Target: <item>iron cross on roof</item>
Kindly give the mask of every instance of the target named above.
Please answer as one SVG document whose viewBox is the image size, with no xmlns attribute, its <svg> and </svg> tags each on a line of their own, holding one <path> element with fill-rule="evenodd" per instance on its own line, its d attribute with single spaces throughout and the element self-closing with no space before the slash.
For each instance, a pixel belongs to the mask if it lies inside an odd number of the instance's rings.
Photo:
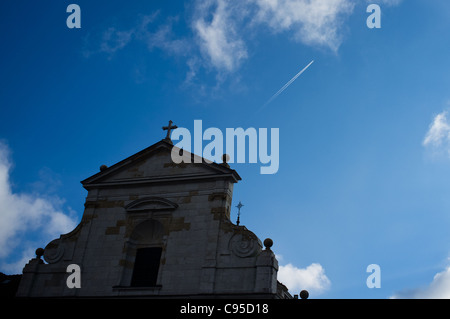
<svg viewBox="0 0 450 319">
<path fill-rule="evenodd" d="M 167 125 L 162 127 L 163 130 L 167 130 L 167 134 L 165 139 L 170 141 L 171 140 L 170 138 L 171 130 L 173 130 L 177 128 L 179 128 L 175 125 L 172 126 L 173 123 L 170 119 L 168 127 Z"/>
<path fill-rule="evenodd" d="M 237 223 L 236 223 L 238 227 L 240 223 L 240 209 L 244 206 L 241 202 L 240 200 L 238 204 L 236 207 L 238 208 L 238 212 Z"/>
</svg>

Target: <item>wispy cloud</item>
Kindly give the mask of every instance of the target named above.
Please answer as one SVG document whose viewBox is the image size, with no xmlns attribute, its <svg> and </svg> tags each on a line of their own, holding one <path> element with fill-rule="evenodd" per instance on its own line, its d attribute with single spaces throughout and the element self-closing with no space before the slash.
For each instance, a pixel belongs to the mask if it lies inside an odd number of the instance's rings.
<svg viewBox="0 0 450 319">
<path fill-rule="evenodd" d="M 428 286 L 419 288 L 407 289 L 398 292 L 391 296 L 392 299 L 450 299 L 450 266 L 444 270 L 436 274 L 433 278 L 432 282 Z"/>
<path fill-rule="evenodd" d="M 173 25 L 178 22 L 179 18 L 177 17 L 170 17 L 163 23 L 155 27 L 155 19 L 159 12 L 154 13 L 154 14 L 143 16 L 141 22 L 133 28 L 133 32 L 136 36 L 136 39 L 145 43 L 147 47 L 151 52 L 154 49 L 160 49 L 169 54 L 175 56 L 188 56 L 192 48 L 191 42 L 186 38 L 178 36 L 173 32 Z"/>
<path fill-rule="evenodd" d="M 110 27 L 105 30 L 99 30 L 91 32 L 84 38 L 84 44 L 82 53 L 85 58 L 89 58 L 96 55 L 106 55 L 108 60 L 112 60 L 119 52 L 134 44 L 145 46 L 149 52 L 156 50 L 160 50 L 170 57 L 180 57 L 185 59 L 188 70 L 186 77 L 188 83 L 197 73 L 200 66 L 198 54 L 194 53 L 196 49 L 194 45 L 195 41 L 190 37 L 177 35 L 173 30 L 175 24 L 179 23 L 179 17 L 175 16 L 167 17 L 161 24 L 159 20 L 161 14 L 158 10 L 150 14 L 142 15 L 137 18 L 136 23 L 127 28 L 114 26 Z M 134 57 L 135 65 L 133 74 L 137 83 L 141 83 L 145 81 L 146 77 L 146 60 L 145 56 Z"/>
<path fill-rule="evenodd" d="M 222 0 L 206 1 L 197 2 L 194 21 L 193 20 L 192 27 L 198 40 L 199 46 L 202 53 L 216 69 L 221 70 L 232 71 L 236 69 L 244 59 L 248 57 L 246 46 L 237 29 L 236 22 L 236 17 L 243 13 L 236 10 L 236 4 L 229 1 Z M 212 14 L 212 18 L 208 17 Z"/>
<path fill-rule="evenodd" d="M 434 154 L 438 154 L 444 152 L 450 157 L 450 124 L 447 118 L 448 112 L 444 111 L 434 117 L 433 121 L 431 123 L 423 141 L 423 146 L 430 147 Z"/>
<path fill-rule="evenodd" d="M 210 0 L 196 2 L 192 27 L 204 57 L 216 68 L 220 70 L 234 71 L 248 56 L 246 30 L 249 34 L 257 32 L 260 27 L 262 32 L 267 27 L 276 34 L 286 34 L 295 41 L 311 46 L 317 46 L 326 48 L 336 52 L 342 41 L 341 30 L 345 20 L 353 12 L 354 0 L 323 0 L 319 1 L 299 0 L 256 0 L 244 1 Z"/>
<path fill-rule="evenodd" d="M 24 264 L 20 265 L 23 260 L 17 261 L 6 260 L 9 254 L 12 250 L 17 248 L 28 253 L 38 248 L 36 245 L 42 245 L 47 243 L 61 234 L 72 230 L 76 225 L 76 215 L 69 207 L 67 212 L 63 212 L 63 206 L 64 200 L 56 196 L 36 193 L 16 193 L 12 190 L 10 178 L 10 171 L 13 165 L 10 158 L 10 150 L 6 143 L 0 141 L 0 252 L 1 268 L 9 271 L 20 272 Z M 34 255 L 29 255 L 22 258 L 30 258 Z"/>
<path fill-rule="evenodd" d="M 134 30 L 119 30 L 114 27 L 110 27 L 99 34 L 94 34 L 89 33 L 84 39 L 84 45 L 82 53 L 85 58 L 88 58 L 96 54 L 102 53 L 107 55 L 109 59 L 118 51 L 119 51 L 125 47 L 130 43 L 132 39 L 134 34 Z"/>
<path fill-rule="evenodd" d="M 268 31 L 308 46 L 320 48 L 337 53 L 345 37 L 345 27 L 347 18 L 352 14 L 357 0 L 250 0 L 244 1 L 222 0 L 197 0 L 189 5 L 184 21 L 180 21 L 179 16 L 169 17 L 161 24 L 157 23 L 161 16 L 159 11 L 140 17 L 136 24 L 127 29 L 111 27 L 101 33 L 100 40 L 98 35 L 92 34 L 87 37 L 84 53 L 86 57 L 100 53 L 107 54 L 109 58 L 134 41 L 144 42 L 149 50 L 160 49 L 172 56 L 183 57 L 188 68 L 186 76 L 187 82 L 192 81 L 202 70 L 217 72 L 219 79 L 236 72 L 252 54 L 249 50 L 249 44 L 256 35 Z M 174 33 L 174 23 L 187 23 L 182 35 Z M 402 0 L 381 0 L 384 4 L 393 6 L 399 4 Z"/>
<path fill-rule="evenodd" d="M 110 54 L 112 54 L 121 49 L 125 47 L 131 40 L 133 34 L 133 30 L 125 31 L 120 31 L 110 26 L 103 34 L 102 41 L 100 45 L 100 52 L 104 52 Z"/>
<path fill-rule="evenodd" d="M 342 42 L 342 29 L 345 20 L 353 11 L 354 5 L 354 1 L 350 0 L 323 0 L 319 1 L 301 0 L 254 0 L 258 8 L 256 18 L 258 22 L 269 25 L 272 30 L 277 33 L 282 32 L 287 32 L 293 35 L 293 39 L 310 46 L 317 46 L 324 47 L 336 52 Z"/>
</svg>

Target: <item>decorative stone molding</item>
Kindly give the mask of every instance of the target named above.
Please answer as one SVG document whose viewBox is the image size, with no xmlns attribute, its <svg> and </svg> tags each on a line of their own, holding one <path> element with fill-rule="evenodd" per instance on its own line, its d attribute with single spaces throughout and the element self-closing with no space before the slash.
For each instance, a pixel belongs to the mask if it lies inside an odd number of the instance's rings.
<svg viewBox="0 0 450 319">
<path fill-rule="evenodd" d="M 178 204 L 164 198 L 160 197 L 155 197 L 147 197 L 136 200 L 125 206 L 126 211 L 129 213 L 139 212 L 146 211 L 155 211 L 170 210 L 174 210 L 178 208 Z"/>
</svg>

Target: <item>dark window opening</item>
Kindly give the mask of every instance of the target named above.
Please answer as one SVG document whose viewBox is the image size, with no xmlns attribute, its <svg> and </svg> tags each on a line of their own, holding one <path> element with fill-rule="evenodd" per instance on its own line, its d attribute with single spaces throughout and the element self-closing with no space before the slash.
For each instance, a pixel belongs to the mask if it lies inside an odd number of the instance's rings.
<svg viewBox="0 0 450 319">
<path fill-rule="evenodd" d="M 145 287 L 156 286 L 157 279 L 162 249 L 161 247 L 150 247 L 144 248 L 137 249 L 136 255 L 131 282 L 131 286 L 136 287 Z"/>
</svg>

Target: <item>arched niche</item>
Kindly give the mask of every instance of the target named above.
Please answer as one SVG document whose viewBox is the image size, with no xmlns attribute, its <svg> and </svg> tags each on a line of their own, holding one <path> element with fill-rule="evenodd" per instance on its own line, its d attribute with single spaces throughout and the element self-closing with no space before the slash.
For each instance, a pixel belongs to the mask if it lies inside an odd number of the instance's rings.
<svg viewBox="0 0 450 319">
<path fill-rule="evenodd" d="M 162 223 L 157 220 L 151 218 L 138 223 L 130 234 L 129 240 L 125 244 L 125 262 L 123 262 L 123 274 L 121 280 L 120 286 L 125 287 L 154 287 L 159 286 L 160 270 L 161 270 L 160 263 L 163 254 L 164 240 L 164 227 Z"/>
</svg>

